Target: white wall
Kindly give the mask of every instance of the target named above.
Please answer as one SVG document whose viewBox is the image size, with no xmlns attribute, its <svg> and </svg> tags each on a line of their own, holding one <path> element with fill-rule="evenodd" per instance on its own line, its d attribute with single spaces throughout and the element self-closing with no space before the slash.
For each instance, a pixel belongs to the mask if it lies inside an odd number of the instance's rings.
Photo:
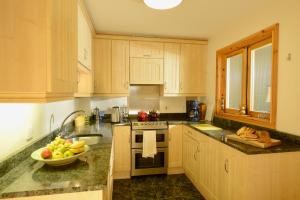
<svg viewBox="0 0 300 200">
<path fill-rule="evenodd" d="M 0 104 L 0 161 L 13 154 L 21 150 L 47 134 L 50 132 L 50 117 L 52 113 L 54 116 L 54 122 L 52 125 L 52 130 L 53 130 L 59 127 L 66 116 L 73 111 L 79 109 L 89 109 L 89 99 L 83 100 L 72 100 L 43 104 L 34 104 L 28 103 L 20 104 L 8 103 L 4 103 Z M 33 138 L 29 141 L 27 141 L 28 136 Z M 88 108 L 85 107 L 88 105 Z"/>
<path fill-rule="evenodd" d="M 299 118 L 300 108 L 299 104 L 300 100 L 300 47 L 300 28 L 299 24 L 300 14 L 300 1 L 294 0 L 287 0 L 285 1 L 275 1 L 267 7 L 261 7 L 260 11 L 247 16 L 236 19 L 223 30 L 218 32 L 215 36 L 209 38 L 208 55 L 208 93 L 207 102 L 211 109 L 215 100 L 215 88 L 216 66 L 216 50 L 217 50 L 252 34 L 278 22 L 280 24 L 279 37 L 279 55 L 278 78 L 278 94 L 277 117 L 277 122 L 276 129 L 282 131 L 288 132 L 293 134 L 300 135 L 300 127 Z M 291 61 L 286 60 L 288 53 L 291 53 L 292 57 Z M 211 116 L 207 116 L 208 119 Z"/>
</svg>

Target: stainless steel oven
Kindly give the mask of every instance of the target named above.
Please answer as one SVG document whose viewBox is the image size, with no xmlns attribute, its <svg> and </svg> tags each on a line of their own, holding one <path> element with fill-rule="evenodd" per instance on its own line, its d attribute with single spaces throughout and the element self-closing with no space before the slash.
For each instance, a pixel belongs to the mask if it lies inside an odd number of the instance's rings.
<svg viewBox="0 0 300 200">
<path fill-rule="evenodd" d="M 132 147 L 133 148 L 142 148 L 143 146 L 143 130 L 133 130 L 131 135 Z M 167 147 L 168 145 L 168 130 L 155 130 L 156 132 L 156 146 L 159 147 Z"/>
<path fill-rule="evenodd" d="M 141 149 L 132 149 L 132 171 L 131 175 L 134 176 L 145 175 L 158 174 L 162 174 L 167 173 L 168 149 L 166 148 L 157 148 L 157 154 L 153 157 L 155 158 L 143 158 L 142 155 L 143 150 Z"/>
<path fill-rule="evenodd" d="M 131 149 L 132 153 L 131 158 L 132 163 L 131 164 L 131 175 L 134 176 L 144 175 L 159 174 L 163 174 L 167 173 L 168 153 L 168 125 L 166 121 L 157 121 L 153 122 L 132 122 L 131 143 Z M 145 130 L 156 130 L 156 140 L 157 154 L 152 158 L 145 158 L 142 156 L 143 152 L 143 135 Z"/>
</svg>

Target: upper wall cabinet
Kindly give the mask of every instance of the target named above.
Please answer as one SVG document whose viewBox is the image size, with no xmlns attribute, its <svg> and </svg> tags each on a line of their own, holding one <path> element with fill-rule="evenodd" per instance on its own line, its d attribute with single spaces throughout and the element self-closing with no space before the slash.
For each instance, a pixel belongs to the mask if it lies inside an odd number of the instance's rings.
<svg viewBox="0 0 300 200">
<path fill-rule="evenodd" d="M 77 92 L 73 95 L 76 97 L 91 97 L 93 93 L 93 61 L 92 63 L 93 55 L 92 45 L 94 30 L 91 24 L 91 20 L 88 15 L 86 9 L 84 2 L 82 0 L 78 0 L 78 65 L 77 72 L 78 70 Z"/>
<path fill-rule="evenodd" d="M 181 44 L 180 63 L 180 93 L 188 95 L 206 95 L 206 78 L 207 74 L 206 73 L 207 51 L 207 45 L 189 44 Z"/>
<path fill-rule="evenodd" d="M 78 6 L 78 62 L 82 65 L 91 70 L 92 60 L 92 34 L 90 28 L 86 19 L 83 13 L 81 6 Z"/>
<path fill-rule="evenodd" d="M 163 92 L 164 96 L 201 96 L 206 94 L 206 85 L 205 81 L 206 73 L 206 61 L 207 45 L 197 44 L 183 44 L 169 43 L 165 43 L 164 48 L 164 88 Z"/>
<path fill-rule="evenodd" d="M 180 44 L 172 43 L 165 43 L 164 48 L 164 95 L 176 95 L 180 93 Z"/>
<path fill-rule="evenodd" d="M 125 40 L 96 39 L 95 40 L 95 48 L 94 55 L 95 59 L 94 80 L 95 88 L 94 92 L 96 95 L 111 96 L 127 96 L 129 91 L 129 41 Z"/>
<path fill-rule="evenodd" d="M 130 84 L 163 84 L 163 56 L 164 58 L 163 51 L 163 43 L 156 42 L 136 41 L 131 41 L 130 44 Z"/>
<path fill-rule="evenodd" d="M 5 102 L 34 102 L 49 101 L 73 97 L 76 88 L 77 48 L 77 0 L 46 0 L 42 1 L 38 0 L 27 1 L 7 0 L 0 1 L 0 27 L 1 25 L 0 34 L 0 101 Z"/>
</svg>

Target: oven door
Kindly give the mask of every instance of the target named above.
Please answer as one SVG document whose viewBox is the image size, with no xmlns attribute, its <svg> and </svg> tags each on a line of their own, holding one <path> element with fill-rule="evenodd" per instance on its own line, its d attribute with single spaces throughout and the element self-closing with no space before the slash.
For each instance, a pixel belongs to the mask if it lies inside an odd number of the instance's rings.
<svg viewBox="0 0 300 200">
<path fill-rule="evenodd" d="M 142 155 L 142 149 L 132 149 L 132 166 L 131 175 L 134 176 L 144 175 L 161 174 L 165 174 L 167 173 L 168 153 L 168 149 L 166 148 L 157 148 L 157 154 L 153 157 L 155 158 L 143 158 Z"/>
<path fill-rule="evenodd" d="M 168 131 L 167 129 L 165 130 L 155 130 L 156 132 L 156 146 L 159 147 L 167 147 L 168 145 Z M 132 148 L 143 148 L 143 130 L 133 130 L 131 135 L 132 139 Z"/>
</svg>

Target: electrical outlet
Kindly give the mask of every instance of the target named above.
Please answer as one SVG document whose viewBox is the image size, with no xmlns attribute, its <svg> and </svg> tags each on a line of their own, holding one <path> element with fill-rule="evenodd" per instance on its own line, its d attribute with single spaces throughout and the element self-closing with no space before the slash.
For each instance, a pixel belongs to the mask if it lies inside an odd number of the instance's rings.
<svg viewBox="0 0 300 200">
<path fill-rule="evenodd" d="M 34 136 L 33 127 L 28 127 L 27 129 L 26 138 L 27 143 L 28 142 L 32 140 Z"/>
</svg>

